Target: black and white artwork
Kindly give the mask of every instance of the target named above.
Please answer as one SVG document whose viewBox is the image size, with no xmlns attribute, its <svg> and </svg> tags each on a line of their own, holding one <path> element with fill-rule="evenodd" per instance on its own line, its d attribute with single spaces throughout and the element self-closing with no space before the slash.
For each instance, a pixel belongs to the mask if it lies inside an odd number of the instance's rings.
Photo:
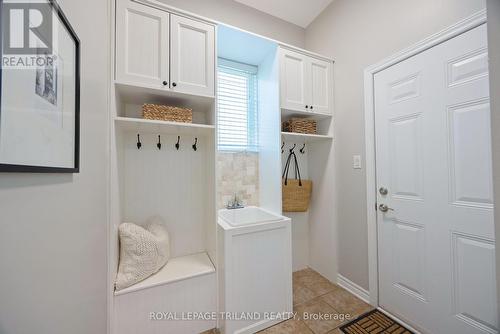
<svg viewBox="0 0 500 334">
<path fill-rule="evenodd" d="M 58 83 L 57 66 L 57 62 L 54 63 L 46 64 L 45 66 L 37 68 L 36 72 L 35 91 L 37 95 L 44 99 L 48 102 L 57 107 L 57 97 L 58 99 L 57 91 Z"/>
<path fill-rule="evenodd" d="M 65 16 L 55 1 L 51 0 L 32 2 L 6 2 L 0 0 L 0 15 L 17 11 L 37 11 L 43 20 L 40 28 L 34 29 L 28 25 L 24 28 L 37 43 L 24 45 L 22 38 L 12 45 L 23 45 L 22 52 L 3 47 L 2 57 L 13 61 L 0 67 L 0 172 L 67 173 L 79 173 L 80 101 L 80 41 Z M 10 33 L 7 25 L 2 25 L 0 32 L 4 45 L 9 45 Z M 25 22 L 20 20 L 18 25 L 22 26 Z"/>
</svg>

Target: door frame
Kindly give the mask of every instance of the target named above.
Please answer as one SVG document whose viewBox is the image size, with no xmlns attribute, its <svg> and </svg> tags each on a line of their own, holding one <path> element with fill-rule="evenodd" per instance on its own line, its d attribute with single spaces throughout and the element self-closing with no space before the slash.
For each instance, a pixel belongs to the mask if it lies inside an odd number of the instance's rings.
<svg viewBox="0 0 500 334">
<path fill-rule="evenodd" d="M 376 193 L 376 172 L 375 127 L 374 83 L 374 75 L 388 68 L 405 60 L 477 27 L 487 23 L 486 8 L 437 33 L 432 35 L 401 51 L 375 64 L 368 67 L 364 70 L 364 102 L 365 136 L 366 172 L 367 210 L 368 248 L 369 278 L 369 294 L 370 304 L 375 307 L 379 307 L 378 262 L 377 212 L 376 207 L 377 196 Z"/>
</svg>

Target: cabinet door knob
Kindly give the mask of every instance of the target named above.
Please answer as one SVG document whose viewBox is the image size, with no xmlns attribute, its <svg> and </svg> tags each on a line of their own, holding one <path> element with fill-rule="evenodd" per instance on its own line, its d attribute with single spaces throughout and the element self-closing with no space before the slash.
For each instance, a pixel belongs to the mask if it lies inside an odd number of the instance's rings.
<svg viewBox="0 0 500 334">
<path fill-rule="evenodd" d="M 177 85 L 174 81 L 172 84 L 173 87 L 176 87 Z"/>
<path fill-rule="evenodd" d="M 163 85 L 166 86 L 168 85 L 168 82 L 167 81 L 163 81 Z"/>
<path fill-rule="evenodd" d="M 304 107 L 307 109 L 310 107 L 307 105 Z"/>
<path fill-rule="evenodd" d="M 313 108 L 312 104 L 310 107 L 311 111 Z"/>
</svg>

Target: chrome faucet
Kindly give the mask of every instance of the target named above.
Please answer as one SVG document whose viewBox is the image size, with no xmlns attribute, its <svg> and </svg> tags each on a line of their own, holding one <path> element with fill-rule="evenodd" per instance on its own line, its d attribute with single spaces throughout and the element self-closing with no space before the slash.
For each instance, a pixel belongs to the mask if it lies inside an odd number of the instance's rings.
<svg viewBox="0 0 500 334">
<path fill-rule="evenodd" d="M 235 193 L 233 199 L 227 203 L 226 208 L 229 209 L 237 209 L 245 207 L 243 205 L 243 204 L 238 197 L 236 193 Z"/>
</svg>

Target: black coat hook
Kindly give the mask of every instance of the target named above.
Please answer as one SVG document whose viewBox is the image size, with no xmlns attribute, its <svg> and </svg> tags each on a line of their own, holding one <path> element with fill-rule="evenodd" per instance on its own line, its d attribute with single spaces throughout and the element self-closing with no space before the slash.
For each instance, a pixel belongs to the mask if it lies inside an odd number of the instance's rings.
<svg viewBox="0 0 500 334">
<path fill-rule="evenodd" d="M 285 141 L 284 143 L 283 141 L 281 148 L 281 152 L 283 155 L 284 151 Z"/>
<path fill-rule="evenodd" d="M 178 136 L 177 143 L 176 142 L 175 147 L 178 151 L 180 147 L 180 136 Z"/>
<path fill-rule="evenodd" d="M 292 148 L 289 150 L 291 154 L 293 152 L 296 146 L 296 144 L 294 144 Z"/>
<path fill-rule="evenodd" d="M 302 148 L 300 149 L 300 153 L 303 154 L 305 153 L 305 148 L 306 144 L 304 143 Z"/>
<path fill-rule="evenodd" d="M 140 140 L 140 134 L 137 134 L 137 149 L 140 149 L 142 146 L 142 144 Z"/>
<path fill-rule="evenodd" d="M 197 140 L 199 139 L 195 138 L 195 142 L 192 146 L 193 150 L 196 151 L 197 151 Z"/>
<path fill-rule="evenodd" d="M 161 137 L 162 136 L 158 135 L 158 141 L 157 146 L 160 151 L 162 146 L 161 141 Z"/>
</svg>

